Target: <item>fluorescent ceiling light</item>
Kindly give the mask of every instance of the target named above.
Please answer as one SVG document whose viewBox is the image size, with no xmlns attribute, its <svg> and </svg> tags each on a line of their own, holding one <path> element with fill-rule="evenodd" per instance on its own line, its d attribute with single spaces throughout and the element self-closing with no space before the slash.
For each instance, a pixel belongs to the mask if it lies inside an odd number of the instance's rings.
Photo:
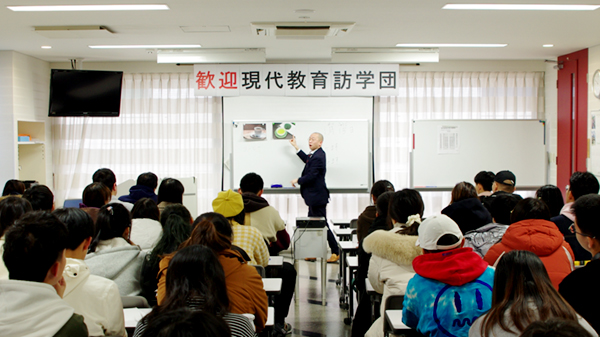
<svg viewBox="0 0 600 337">
<path fill-rule="evenodd" d="M 201 45 L 196 44 L 194 45 L 89 45 L 89 48 L 96 49 L 177 49 L 196 48 L 200 48 Z"/>
<path fill-rule="evenodd" d="M 42 49 L 50 49 L 53 47 L 49 46 L 41 46 Z"/>
<path fill-rule="evenodd" d="M 117 5 L 55 5 L 23 6 L 7 6 L 7 8 L 13 11 L 120 11 L 143 10 L 169 10 L 168 6 L 164 4 L 119 4 Z"/>
<path fill-rule="evenodd" d="M 552 44 L 544 44 L 543 47 L 546 48 L 550 48 L 555 46 Z"/>
<path fill-rule="evenodd" d="M 443 44 L 445 43 L 439 44 L 433 44 L 422 43 L 418 44 L 397 44 L 396 47 L 422 48 L 437 48 L 450 47 L 455 48 L 453 47 L 464 48 L 491 48 L 506 47 L 508 44 Z"/>
<path fill-rule="evenodd" d="M 266 63 L 266 53 L 264 48 L 233 48 L 231 49 L 195 49 L 173 50 L 163 50 L 159 49 L 157 53 L 157 63 L 180 63 L 185 64 L 208 63 Z"/>
<path fill-rule="evenodd" d="M 439 62 L 439 50 L 435 48 L 422 49 L 410 48 L 332 48 L 332 63 L 412 63 Z"/>
<path fill-rule="evenodd" d="M 598 9 L 600 5 L 577 5 L 555 4 L 447 4 L 441 8 L 445 9 L 466 10 L 549 10 L 572 11 L 590 11 Z"/>
</svg>

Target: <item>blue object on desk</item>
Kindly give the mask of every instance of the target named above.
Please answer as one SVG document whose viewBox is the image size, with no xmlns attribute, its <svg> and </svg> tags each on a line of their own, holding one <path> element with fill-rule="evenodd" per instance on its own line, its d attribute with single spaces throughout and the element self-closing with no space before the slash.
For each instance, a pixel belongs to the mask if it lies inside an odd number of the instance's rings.
<svg viewBox="0 0 600 337">
<path fill-rule="evenodd" d="M 281 188 L 283 187 L 282 184 L 273 184 L 272 183 L 271 188 Z"/>
</svg>

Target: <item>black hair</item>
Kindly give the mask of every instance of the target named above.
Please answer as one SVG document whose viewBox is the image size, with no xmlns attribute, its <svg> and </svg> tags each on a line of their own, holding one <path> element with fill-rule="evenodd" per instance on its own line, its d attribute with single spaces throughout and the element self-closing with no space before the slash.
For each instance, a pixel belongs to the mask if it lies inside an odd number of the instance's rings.
<svg viewBox="0 0 600 337">
<path fill-rule="evenodd" d="M 182 183 L 178 180 L 173 178 L 164 178 L 161 183 L 158 192 L 158 202 L 159 204 L 164 201 L 167 202 L 183 204 L 183 199 L 184 187 Z"/>
<path fill-rule="evenodd" d="M 191 216 L 188 210 L 183 205 L 178 204 L 167 206 L 163 211 L 160 218 L 163 231 L 159 240 L 150 254 L 149 262 L 158 264 L 160 260 L 164 255 L 169 254 L 177 250 L 182 243 L 189 238 L 192 231 Z"/>
<path fill-rule="evenodd" d="M 111 190 L 102 183 L 98 182 L 94 182 L 86 186 L 83 192 L 82 197 L 82 201 L 85 206 L 99 208 L 106 204 L 111 198 Z"/>
<path fill-rule="evenodd" d="M 199 223 L 204 220 L 209 221 L 213 224 L 217 232 L 232 240 L 233 236 L 233 232 L 232 227 L 230 223 L 222 214 L 214 212 L 208 212 L 200 215 L 194 222 L 194 228 Z"/>
<path fill-rule="evenodd" d="M 7 197 L 7 198 L 0 200 L 0 237 L 2 237 L 6 230 L 17 220 L 27 212 L 32 211 L 32 207 L 28 200 L 18 197 Z"/>
<path fill-rule="evenodd" d="M 390 203 L 389 210 L 389 214 L 392 219 L 399 223 L 406 223 L 409 216 L 417 214 L 421 217 L 423 216 L 424 206 L 422 198 L 419 192 L 413 189 L 404 189 L 395 193 Z"/>
<path fill-rule="evenodd" d="M 514 194 L 505 193 L 496 195 L 491 198 L 490 213 L 495 222 L 500 224 L 509 225 L 511 222 L 511 215 L 513 210 L 518 202 L 522 200 L 520 197 Z"/>
<path fill-rule="evenodd" d="M 495 176 L 495 173 L 494 173 L 490 171 L 479 171 L 481 172 L 477 173 L 474 179 L 475 184 L 481 184 L 484 190 L 487 191 L 491 191 Z"/>
<path fill-rule="evenodd" d="M 115 186 L 116 182 L 116 177 L 113 171 L 107 168 L 102 168 L 100 169 L 99 169 L 94 173 L 92 178 L 93 182 L 98 182 L 102 183 L 112 192 Z"/>
<path fill-rule="evenodd" d="M 592 337 L 592 335 L 576 321 L 557 318 L 552 318 L 544 321 L 539 320 L 532 323 L 522 331 L 520 337 Z"/>
<path fill-rule="evenodd" d="M 575 221 L 581 232 L 585 234 L 590 235 L 600 240 L 600 223 L 597 222 L 600 217 L 600 195 L 594 194 L 588 194 L 579 198 L 573 203 L 572 208 L 575 215 Z"/>
<path fill-rule="evenodd" d="M 535 196 L 539 199 L 544 201 L 548 207 L 550 211 L 551 217 L 559 216 L 561 210 L 564 205 L 564 201 L 562 193 L 558 187 L 553 185 L 544 185 L 537 190 Z"/>
<path fill-rule="evenodd" d="M 591 194 L 598 194 L 600 188 L 599 183 L 595 175 L 589 172 L 574 172 L 571 176 L 569 182 L 569 190 L 572 194 L 575 200 L 584 195 Z"/>
<path fill-rule="evenodd" d="M 240 188 L 242 193 L 249 192 L 256 194 L 264 188 L 264 182 L 260 175 L 252 172 L 247 174 L 241 179 L 240 184 Z"/>
<path fill-rule="evenodd" d="M 537 219 L 550 220 L 550 212 L 546 204 L 541 200 L 534 198 L 525 198 L 517 203 L 514 208 L 510 218 L 511 224 L 520 221 L 530 219 Z"/>
<path fill-rule="evenodd" d="M 93 237 L 95 232 L 94 223 L 90 215 L 81 209 L 75 208 L 61 208 L 52 212 L 57 218 L 65 224 L 68 230 L 68 236 L 66 246 L 67 249 L 74 250 L 85 240 L 91 237 Z"/>
<path fill-rule="evenodd" d="M 386 228 L 390 229 L 394 227 L 393 226 L 389 214 L 389 208 L 390 202 L 394 195 L 394 191 L 388 191 L 379 195 L 376 202 L 376 207 L 377 217 L 381 217 L 385 220 Z"/>
<path fill-rule="evenodd" d="M 456 184 L 452 190 L 451 195 L 451 203 L 457 202 L 463 200 L 471 198 L 477 198 L 477 194 L 476 190 L 474 186 L 468 182 L 463 181 Z"/>
<path fill-rule="evenodd" d="M 153 199 L 147 198 L 143 198 L 135 202 L 131 214 L 132 219 L 143 218 L 151 219 L 159 221 L 160 217 L 160 213 L 156 203 Z"/>
<path fill-rule="evenodd" d="M 227 219 L 232 220 L 236 222 L 241 225 L 244 225 L 245 221 L 245 211 L 243 208 L 240 213 L 232 217 L 228 217 Z"/>
<path fill-rule="evenodd" d="M 44 185 L 35 185 L 25 191 L 22 196 L 31 203 L 33 210 L 38 210 L 51 211 L 53 207 L 54 201 L 54 195 L 48 187 Z"/>
<path fill-rule="evenodd" d="M 168 311 L 154 316 L 150 319 L 145 318 L 147 325 L 141 337 L 231 337 L 230 329 L 226 322 L 222 318 L 203 311 L 192 310 L 188 308 L 179 308 L 177 309 Z M 161 306 L 156 306 L 154 310 L 158 310 Z"/>
<path fill-rule="evenodd" d="M 24 193 L 25 189 L 26 188 L 24 183 L 18 180 L 12 179 L 7 181 L 4 187 L 2 194 L 2 196 L 15 195 L 21 195 Z"/>
<path fill-rule="evenodd" d="M 100 240 L 108 240 L 113 238 L 122 237 L 126 229 L 131 227 L 131 217 L 129 212 L 121 203 L 110 203 L 103 206 L 99 211 L 96 223 L 97 232 L 88 252 L 95 252 L 97 246 Z"/>
<path fill-rule="evenodd" d="M 370 193 L 374 198 L 376 202 L 378 200 L 379 196 L 386 192 L 394 192 L 395 190 L 393 184 L 387 180 L 380 180 L 376 182 L 375 182 L 372 187 Z"/>
<path fill-rule="evenodd" d="M 5 240 L 3 258 L 5 265 L 9 272 L 9 278 L 13 280 L 18 280 L 36 282 L 43 282 L 45 279 L 49 270 L 58 260 L 62 258 L 66 244 L 68 235 L 66 226 L 57 218 L 49 212 L 43 211 L 33 211 L 25 214 L 10 227 L 5 236 Z"/>
<path fill-rule="evenodd" d="M 150 188 L 153 190 L 157 188 L 158 184 L 158 178 L 154 173 L 150 172 L 146 172 L 139 175 L 135 184 L 145 186 Z"/>
</svg>

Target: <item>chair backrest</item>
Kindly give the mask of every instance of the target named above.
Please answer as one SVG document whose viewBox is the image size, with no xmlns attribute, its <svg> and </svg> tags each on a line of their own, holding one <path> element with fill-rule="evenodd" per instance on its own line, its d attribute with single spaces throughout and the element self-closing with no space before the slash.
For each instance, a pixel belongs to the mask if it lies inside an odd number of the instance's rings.
<svg viewBox="0 0 600 337">
<path fill-rule="evenodd" d="M 403 308 L 404 295 L 391 295 L 386 298 L 384 309 L 384 311 L 380 314 L 384 317 L 383 322 L 383 324 L 384 336 L 388 336 L 392 331 L 392 329 L 385 318 L 385 310 L 399 310 Z"/>
<path fill-rule="evenodd" d="M 266 272 L 264 267 L 260 265 L 253 265 L 251 266 L 255 267 L 258 273 L 261 277 L 261 278 L 265 278 L 266 276 Z"/>
<path fill-rule="evenodd" d="M 359 220 L 355 219 L 353 219 L 350 221 L 349 228 L 351 228 L 356 229 L 357 227 L 357 221 Z"/>
<path fill-rule="evenodd" d="M 145 297 L 139 296 L 121 296 L 121 299 L 123 304 L 123 308 L 151 308 Z"/>
<path fill-rule="evenodd" d="M 64 201 L 63 208 L 79 208 L 79 204 L 82 203 L 82 199 L 67 199 Z"/>
</svg>

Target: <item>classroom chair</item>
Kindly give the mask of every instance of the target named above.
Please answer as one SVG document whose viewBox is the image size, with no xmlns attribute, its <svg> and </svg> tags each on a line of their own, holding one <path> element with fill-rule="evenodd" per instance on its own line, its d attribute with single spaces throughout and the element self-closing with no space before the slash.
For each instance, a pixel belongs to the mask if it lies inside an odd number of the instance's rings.
<svg viewBox="0 0 600 337">
<path fill-rule="evenodd" d="M 82 199 L 67 199 L 64 201 L 63 208 L 79 208 L 79 204 L 82 203 Z"/>
<path fill-rule="evenodd" d="M 123 306 L 124 310 L 126 308 L 151 308 L 151 307 L 145 298 L 141 296 L 121 296 Z"/>
<path fill-rule="evenodd" d="M 265 278 L 266 276 L 266 272 L 264 267 L 260 265 L 253 265 L 251 266 L 255 267 L 258 273 L 261 277 L 261 278 Z"/>
</svg>

